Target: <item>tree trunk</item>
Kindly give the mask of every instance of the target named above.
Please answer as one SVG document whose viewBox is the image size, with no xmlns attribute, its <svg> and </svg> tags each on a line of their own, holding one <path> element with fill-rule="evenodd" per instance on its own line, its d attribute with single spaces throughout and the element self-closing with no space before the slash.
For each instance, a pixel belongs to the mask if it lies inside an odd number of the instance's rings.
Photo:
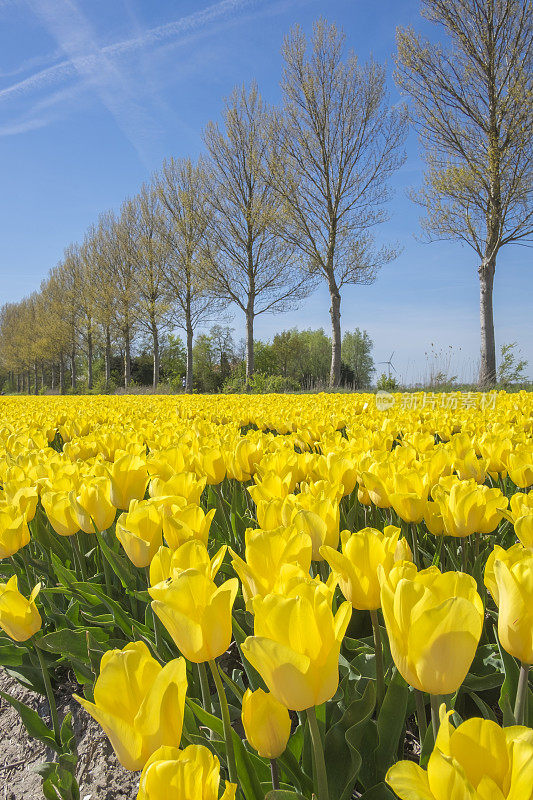
<svg viewBox="0 0 533 800">
<path fill-rule="evenodd" d="M 55 365 L 52 361 L 51 366 L 51 390 L 54 391 L 55 389 Z"/>
<path fill-rule="evenodd" d="M 332 349 L 330 373 L 329 384 L 330 388 L 339 387 L 341 374 L 341 316 L 340 312 L 341 298 L 339 290 L 335 282 L 330 280 L 330 298 L 331 300 L 330 313 L 332 329 Z"/>
<path fill-rule="evenodd" d="M 71 353 L 71 385 L 74 392 L 76 388 L 77 377 L 76 370 L 76 355 L 74 347 Z"/>
<path fill-rule="evenodd" d="M 41 361 L 41 389 L 44 393 L 46 381 L 45 376 L 45 366 L 44 361 Z"/>
<path fill-rule="evenodd" d="M 481 342 L 479 383 L 481 388 L 488 388 L 496 384 L 496 359 L 493 310 L 493 288 L 495 268 L 495 262 L 493 258 L 479 267 L 478 271 L 480 283 L 480 320 Z"/>
<path fill-rule="evenodd" d="M 65 368 L 64 357 L 61 352 L 59 360 L 59 381 L 60 393 L 62 396 L 65 392 Z"/>
<path fill-rule="evenodd" d="M 254 310 L 253 303 L 249 303 L 246 312 L 246 385 L 248 386 L 253 376 L 254 370 Z"/>
<path fill-rule="evenodd" d="M 158 386 L 159 381 L 160 359 L 160 354 L 158 333 L 157 326 L 154 324 L 152 328 L 153 344 L 153 389 L 156 390 Z"/>
<path fill-rule="evenodd" d="M 124 355 L 124 387 L 128 388 L 130 384 L 131 374 L 131 353 L 130 330 L 128 326 L 125 330 L 124 339 L 125 348 Z"/>
<path fill-rule="evenodd" d="M 36 360 L 34 363 L 34 394 L 37 395 L 38 393 L 38 364 Z"/>
<path fill-rule="evenodd" d="M 93 330 L 89 329 L 87 337 L 87 345 L 88 367 L 88 382 L 87 384 L 88 390 L 92 390 L 93 386 L 93 340 L 92 331 Z"/>
<path fill-rule="evenodd" d="M 192 393 L 193 389 L 193 328 L 189 321 L 186 327 L 186 372 L 185 389 L 187 393 Z"/>
<path fill-rule="evenodd" d="M 106 332 L 105 351 L 105 373 L 106 387 L 108 387 L 111 379 L 111 340 L 110 327 L 106 325 L 105 334 Z"/>
</svg>

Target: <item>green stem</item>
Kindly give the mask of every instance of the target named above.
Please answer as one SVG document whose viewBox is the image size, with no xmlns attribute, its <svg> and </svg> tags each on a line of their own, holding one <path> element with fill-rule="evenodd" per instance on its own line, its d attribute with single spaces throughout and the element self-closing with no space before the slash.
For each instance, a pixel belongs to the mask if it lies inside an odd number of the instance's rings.
<svg viewBox="0 0 533 800">
<path fill-rule="evenodd" d="M 206 668 L 204 662 L 197 663 L 198 669 L 202 699 L 202 704 L 206 712 L 212 713 L 211 696 Z"/>
<path fill-rule="evenodd" d="M 31 593 L 35 583 L 32 579 L 31 574 L 31 570 L 27 556 L 25 552 L 23 547 L 19 552 L 21 556 L 23 562 L 25 573 L 26 580 L 28 585 L 28 593 Z M 18 567 L 17 563 L 13 557 L 10 558 L 14 566 L 16 572 L 18 572 Z"/>
<path fill-rule="evenodd" d="M 78 561 L 82 579 L 85 582 L 87 578 L 86 566 L 81 552 L 79 547 L 78 534 L 76 533 L 70 537 L 71 542 L 73 550 Z"/>
<path fill-rule="evenodd" d="M 111 600 L 113 597 L 113 578 L 111 568 L 105 555 L 102 550 L 100 553 L 102 559 L 104 576 L 106 588 L 106 593 Z M 101 535 L 105 542 L 106 538 L 107 531 L 102 531 Z"/>
<path fill-rule="evenodd" d="M 273 791 L 279 789 L 280 784 L 279 783 L 279 770 L 277 762 L 275 758 L 271 758 L 270 760 L 271 778 Z"/>
<path fill-rule="evenodd" d="M 222 489 L 220 483 L 214 487 L 219 497 L 221 510 L 223 515 L 225 524 L 227 528 L 230 539 L 232 542 L 234 541 L 233 532 L 230 521 L 228 516 L 224 498 L 222 493 Z"/>
<path fill-rule="evenodd" d="M 55 739 L 57 744 L 61 746 L 60 729 L 59 721 L 55 697 L 52 688 L 46 663 L 39 647 L 34 642 L 34 648 L 36 652 L 42 672 L 44 684 L 50 712 Z"/>
<path fill-rule="evenodd" d="M 424 697 L 424 693 L 415 688 L 414 690 L 416 709 L 416 715 L 419 732 L 420 744 L 422 749 L 427 730 L 427 721 Z"/>
<path fill-rule="evenodd" d="M 441 695 L 436 695 L 430 694 L 431 711 L 431 715 L 434 738 L 434 741 L 436 741 L 437 736 L 440 725 L 439 710 L 442 700 Z"/>
<path fill-rule="evenodd" d="M 326 770 L 323 747 L 316 716 L 316 709 L 313 705 L 313 707 L 306 709 L 307 720 L 308 720 L 313 748 L 315 769 L 317 780 L 318 800 L 329 800 L 329 795 Z"/>
<path fill-rule="evenodd" d="M 381 707 L 385 693 L 384 676 L 383 652 L 381 636 L 378 617 L 376 610 L 371 610 L 370 614 L 373 630 L 375 653 L 376 679 L 377 695 L 377 712 Z"/>
<path fill-rule="evenodd" d="M 466 551 L 467 537 L 462 537 L 461 544 L 461 562 L 462 572 L 467 572 L 467 555 Z"/>
<path fill-rule="evenodd" d="M 528 677 L 530 665 L 523 663 L 521 663 L 514 710 L 514 714 L 517 726 L 527 724 L 527 710 L 528 688 Z"/>
<path fill-rule="evenodd" d="M 417 569 L 420 569 L 420 559 L 418 545 L 418 534 L 415 524 L 410 525 L 411 530 L 413 550 L 413 559 Z"/>
<path fill-rule="evenodd" d="M 160 650 L 161 641 L 160 640 L 160 635 L 159 631 L 158 618 L 152 607 L 151 612 L 154 630 L 155 649 L 158 654 L 161 655 Z M 147 581 L 147 585 L 149 589 L 151 587 L 150 576 L 150 569 L 148 565 L 145 570 Z"/>
<path fill-rule="evenodd" d="M 225 739 L 229 778 L 230 782 L 237 784 L 238 775 L 237 772 L 231 724 L 227 699 L 216 661 L 214 659 L 209 661 L 210 668 L 214 679 L 220 703 Z"/>
</svg>

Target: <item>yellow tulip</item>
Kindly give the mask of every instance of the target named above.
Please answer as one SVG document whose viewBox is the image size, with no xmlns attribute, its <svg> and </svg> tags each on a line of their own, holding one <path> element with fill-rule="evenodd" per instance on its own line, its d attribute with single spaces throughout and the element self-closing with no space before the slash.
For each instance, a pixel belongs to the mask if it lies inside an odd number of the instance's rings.
<svg viewBox="0 0 533 800">
<path fill-rule="evenodd" d="M 232 610 L 238 589 L 238 582 L 236 578 L 228 580 L 219 587 L 208 577 L 197 569 L 188 569 L 169 580 L 151 587 L 148 592 L 152 598 L 152 608 L 172 637 L 179 650 L 190 661 L 199 663 L 212 660 L 223 654 L 230 645 L 232 633 Z"/>
<path fill-rule="evenodd" d="M 509 453 L 508 462 L 508 472 L 511 479 L 516 486 L 523 489 L 527 488 L 533 485 L 533 455 L 531 446 L 524 445 L 519 449 L 517 448 Z"/>
<path fill-rule="evenodd" d="M 0 509 L 0 560 L 12 556 L 28 544 L 30 540 L 30 536 L 26 518 L 24 514 L 20 514 L 16 507 L 7 506 Z"/>
<path fill-rule="evenodd" d="M 170 578 L 176 577 L 179 573 L 191 568 L 198 570 L 213 579 L 219 570 L 225 555 L 227 546 L 223 545 L 211 559 L 205 545 L 196 539 L 190 539 L 174 551 L 164 546 L 160 547 L 150 563 L 150 584 L 153 586 Z"/>
<path fill-rule="evenodd" d="M 145 493 L 148 482 L 148 473 L 145 460 L 137 455 L 125 453 L 117 458 L 109 471 L 111 482 L 110 500 L 117 509 L 128 510 L 131 500 L 140 500 L 144 498 Z"/>
<path fill-rule="evenodd" d="M 485 573 L 485 584 L 491 593 L 499 610 L 498 617 L 498 636 L 504 649 L 525 664 L 533 664 L 533 551 L 518 544 L 506 551 L 496 545 L 487 562 Z"/>
<path fill-rule="evenodd" d="M 389 501 L 396 512 L 405 522 L 416 524 L 420 523 L 423 519 L 426 508 L 426 504 L 428 493 L 428 488 L 425 471 L 418 469 L 411 469 L 400 473 L 395 477 L 394 484 L 394 490 L 389 492 Z"/>
<path fill-rule="evenodd" d="M 180 744 L 187 687 L 186 664 L 183 658 L 173 659 L 163 667 L 151 655 L 146 645 L 142 642 L 128 643 L 122 650 L 108 650 L 101 659 L 100 672 L 94 687 L 94 703 L 78 696 L 72 695 L 100 725 L 108 737 L 120 763 L 127 769 L 134 771 L 142 769 L 151 755 L 162 745 Z"/>
<path fill-rule="evenodd" d="M 533 549 L 533 490 L 528 493 L 517 493 L 512 496 L 510 500 L 510 511 L 504 510 L 503 515 L 513 523 L 516 535 L 520 542 L 526 547 Z"/>
<path fill-rule="evenodd" d="M 19 509 L 20 514 L 24 514 L 27 522 L 31 522 L 35 515 L 39 497 L 37 487 L 25 484 L 21 484 L 17 482 L 13 483 L 4 483 L 4 497 L 9 504 Z"/>
<path fill-rule="evenodd" d="M 428 500 L 424 514 L 424 521 L 429 532 L 435 536 L 439 536 L 443 534 L 444 526 L 439 504 L 433 501 Z"/>
<path fill-rule="evenodd" d="M 373 504 L 380 508 L 389 508 L 391 504 L 389 497 L 389 490 L 387 485 L 385 476 L 389 477 L 387 472 L 380 467 L 378 475 L 373 471 L 365 471 L 361 473 L 362 484 L 361 489 L 365 489 L 369 496 Z M 376 471 L 379 469 L 376 466 Z"/>
<path fill-rule="evenodd" d="M 293 487 L 291 486 L 292 482 L 290 473 L 284 476 L 278 474 L 273 472 L 267 472 L 261 476 L 259 481 L 257 474 L 254 477 L 257 483 L 247 489 L 250 495 L 256 504 L 268 502 L 274 499 L 285 499 Z"/>
<path fill-rule="evenodd" d="M 200 447 L 196 457 L 196 464 L 200 475 L 205 475 L 206 479 L 207 485 L 218 485 L 223 481 L 226 475 L 226 462 L 222 450 L 218 447 Z"/>
<path fill-rule="evenodd" d="M 282 515 L 282 510 L 285 502 L 285 498 L 277 498 L 268 501 L 264 501 L 260 499 L 256 499 L 256 512 L 258 524 L 260 528 L 266 531 L 276 529 L 282 526 L 283 522 Z"/>
<path fill-rule="evenodd" d="M 132 500 L 128 512 L 122 513 L 117 520 L 115 532 L 127 555 L 135 566 L 141 568 L 148 566 L 157 551 L 162 544 L 162 523 L 161 516 L 155 505 L 150 501 L 142 501 Z"/>
<path fill-rule="evenodd" d="M 401 761 L 393 765 L 387 773 L 386 781 L 401 800 L 533 800 L 533 730 L 522 726 L 500 728 L 494 721 L 478 718 L 467 719 L 456 730 L 449 721 L 450 712 L 446 713 L 444 704 L 440 710 L 440 725 L 433 751 L 430 757 L 426 771 L 413 761 Z"/>
<path fill-rule="evenodd" d="M 355 488 L 357 481 L 357 470 L 356 463 L 353 459 L 344 457 L 344 453 L 329 452 L 320 463 L 319 470 L 322 477 L 334 484 L 342 485 L 344 496 L 351 494 Z"/>
<path fill-rule="evenodd" d="M 400 529 L 393 526 L 386 526 L 383 533 L 373 528 L 366 528 L 352 535 L 348 530 L 341 533 L 342 553 L 328 546 L 321 547 L 320 553 L 329 564 L 345 599 L 349 601 L 354 608 L 361 610 L 377 610 L 380 606 L 380 584 L 378 576 L 378 565 L 382 565 L 385 573 L 389 572 L 395 562 L 412 559 L 412 554 L 406 539 L 400 539 Z"/>
<path fill-rule="evenodd" d="M 488 463 L 483 459 L 479 459 L 473 449 L 467 452 L 462 458 L 455 461 L 455 469 L 460 480 L 468 480 L 472 479 L 479 484 L 483 484 L 486 478 Z"/>
<path fill-rule="evenodd" d="M 198 540 L 207 546 L 210 526 L 217 510 L 212 508 L 206 515 L 199 505 L 190 504 L 182 507 L 172 504 L 168 512 L 163 517 L 163 533 L 166 541 L 171 549 L 176 549 L 186 541 L 193 539 Z"/>
<path fill-rule="evenodd" d="M 434 499 L 439 505 L 443 521 L 445 534 L 454 537 L 464 537 L 480 531 L 482 527 L 486 500 L 482 489 L 473 481 L 455 481 L 451 486 L 449 494 L 442 490 L 441 486 L 436 487 Z"/>
<path fill-rule="evenodd" d="M 41 497 L 41 501 L 50 523 L 55 532 L 62 536 L 70 536 L 76 534 L 80 529 L 79 520 L 72 502 L 71 493 L 64 491 L 58 492 L 46 491 Z"/>
<path fill-rule="evenodd" d="M 115 507 L 111 501 L 111 481 L 105 477 L 94 477 L 87 481 L 82 482 L 75 497 L 76 502 L 80 510 L 77 514 L 81 529 L 88 533 L 94 533 L 94 525 L 99 532 L 104 531 L 111 527 L 115 519 L 116 513 Z M 87 525 L 87 516 L 90 520 Z"/>
<path fill-rule="evenodd" d="M 340 511 L 338 502 L 322 496 L 316 497 L 309 493 L 301 493 L 297 495 L 288 495 L 281 509 L 282 524 L 287 525 L 293 524 L 299 532 L 309 534 L 312 544 L 312 560 L 323 561 L 320 551 L 321 545 L 328 545 L 334 548 L 338 546 L 339 539 Z"/>
<path fill-rule="evenodd" d="M 351 604 L 345 601 L 334 616 L 331 607 L 331 592 L 324 584 L 310 582 L 299 584 L 295 597 L 288 597 L 272 594 L 254 599 L 254 636 L 247 638 L 241 647 L 245 657 L 260 674 L 274 697 L 287 708 L 300 711 L 319 705 L 332 697 L 336 692 L 339 678 L 338 665 L 341 643 L 351 616 Z"/>
<path fill-rule="evenodd" d="M 28 600 L 18 590 L 17 576 L 13 575 L 6 583 L 0 583 L 0 628 L 12 639 L 19 642 L 26 641 L 42 627 L 42 620 L 35 604 L 35 600 L 41 588 L 41 583 L 37 584 L 32 591 Z"/>
<path fill-rule="evenodd" d="M 381 585 L 381 603 L 393 659 L 402 677 L 416 689 L 438 695 L 454 693 L 463 682 L 474 657 L 483 626 L 483 605 L 476 588 L 476 582 L 470 575 L 453 572 L 441 573 L 435 566 L 418 572 L 414 563 L 398 562 L 387 575 L 383 567 L 378 567 Z"/>
<path fill-rule="evenodd" d="M 298 533 L 294 527 L 280 528 L 270 531 L 266 531 L 247 529 L 245 533 L 245 560 L 241 559 L 235 552 L 231 550 L 233 568 L 241 580 L 244 600 L 251 611 L 251 599 L 258 595 L 264 596 L 272 592 L 282 593 L 289 583 L 308 578 L 311 564 L 312 546 L 310 537 L 305 533 Z"/>
<path fill-rule="evenodd" d="M 257 465 L 261 458 L 263 450 L 263 444 L 261 439 L 246 437 L 240 439 L 236 445 L 231 463 L 228 469 L 228 475 L 241 482 L 249 480 L 256 470 Z"/>
<path fill-rule="evenodd" d="M 279 757 L 285 750 L 291 733 L 291 720 L 287 708 L 280 703 L 272 694 L 260 689 L 253 691 L 247 689 L 242 700 L 242 712 L 241 716 L 245 734 L 249 743 L 258 753 L 261 757 L 272 759 Z"/>
<path fill-rule="evenodd" d="M 206 484 L 206 477 L 198 478 L 194 472 L 183 472 L 172 476 L 167 482 L 156 477 L 151 480 L 149 488 L 150 497 L 157 498 L 172 496 L 182 497 L 186 501 L 184 505 L 199 505 L 201 496 Z"/>
<path fill-rule="evenodd" d="M 219 800 L 220 766 L 218 758 L 202 745 L 190 745 L 182 751 L 175 747 L 162 746 L 147 761 L 141 775 L 137 800 Z M 220 800 L 235 800 L 237 785 L 226 782 L 224 792 Z"/>
</svg>

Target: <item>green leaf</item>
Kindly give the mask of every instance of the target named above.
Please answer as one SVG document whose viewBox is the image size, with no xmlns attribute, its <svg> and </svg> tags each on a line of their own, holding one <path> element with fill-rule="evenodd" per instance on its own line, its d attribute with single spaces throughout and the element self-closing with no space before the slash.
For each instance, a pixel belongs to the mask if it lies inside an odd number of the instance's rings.
<svg viewBox="0 0 533 800">
<path fill-rule="evenodd" d="M 402 733 L 406 716 L 409 693 L 408 685 L 396 669 L 395 669 L 384 699 L 377 721 L 379 742 L 375 755 L 377 776 L 380 780 L 384 778 L 389 767 L 396 761 L 400 737 Z"/>
<path fill-rule="evenodd" d="M 361 767 L 361 756 L 357 748 L 358 740 L 362 737 L 365 724 L 370 717 L 375 706 L 375 691 L 374 684 L 369 681 L 362 696 L 352 701 L 338 722 L 328 729 L 325 739 L 325 757 L 330 795 L 337 798 L 348 798 L 352 796 L 357 776 Z"/>
<path fill-rule="evenodd" d="M 18 713 L 30 737 L 34 738 L 40 741 L 58 753 L 59 749 L 54 736 L 53 731 L 49 729 L 37 713 L 27 705 L 13 697 L 6 692 L 0 691 L 0 697 L 10 704 Z"/>
<path fill-rule="evenodd" d="M 232 737 L 234 746 L 237 769 L 241 788 L 245 796 L 246 800 L 263 800 L 264 796 L 258 777 L 254 769 L 249 756 L 240 737 L 232 729 Z M 221 720 L 213 715 L 207 712 L 199 705 L 187 697 L 186 703 L 193 712 L 199 722 L 212 730 L 222 738 L 224 734 L 223 724 Z M 224 742 L 220 742 L 220 747 L 224 748 Z M 206 740 L 205 745 L 209 744 Z"/>
<path fill-rule="evenodd" d="M 281 789 L 277 790 L 272 790 L 265 796 L 265 800 L 307 800 L 304 796 L 296 792 L 288 791 Z"/>
<path fill-rule="evenodd" d="M 100 531 L 96 531 L 96 535 L 99 545 L 104 556 L 110 565 L 113 571 L 120 581 L 124 588 L 134 588 L 136 583 L 136 575 L 133 571 L 133 567 L 128 559 L 114 552 L 110 546 L 106 542 Z"/>
<path fill-rule="evenodd" d="M 360 800 L 395 800 L 396 796 L 386 785 L 386 784 L 382 782 L 366 791 L 360 796 Z"/>
<path fill-rule="evenodd" d="M 100 656 L 108 649 L 106 645 L 109 638 L 107 634 L 100 628 L 89 628 L 74 630 L 70 630 L 64 628 L 44 635 L 36 640 L 36 645 L 41 649 L 51 653 L 59 653 L 67 657 L 71 657 L 79 659 L 89 664 L 90 662 L 88 650 L 88 635 L 91 635 L 91 649 L 98 649 Z"/>
</svg>

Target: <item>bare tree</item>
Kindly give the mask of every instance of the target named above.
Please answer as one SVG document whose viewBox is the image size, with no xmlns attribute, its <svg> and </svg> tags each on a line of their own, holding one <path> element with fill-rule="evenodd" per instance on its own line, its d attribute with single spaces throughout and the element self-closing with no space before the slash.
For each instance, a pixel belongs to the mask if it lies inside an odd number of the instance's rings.
<svg viewBox="0 0 533 800">
<path fill-rule="evenodd" d="M 447 46 L 423 39 L 410 28 L 398 30 L 397 82 L 414 100 L 414 116 L 426 154 L 427 168 L 423 189 L 415 198 L 427 211 L 424 227 L 430 239 L 457 239 L 473 248 L 479 260 L 481 349 L 480 385 L 493 385 L 496 379 L 496 357 L 493 310 L 493 288 L 497 255 L 502 247 L 512 242 L 525 242 L 533 232 L 532 199 L 533 85 L 532 81 L 533 23 L 531 0 L 422 0 L 422 14 L 447 34 Z"/>
<path fill-rule="evenodd" d="M 246 321 L 246 376 L 249 381 L 254 369 L 253 335 L 255 318 L 260 314 L 284 311 L 293 306 L 310 290 L 310 283 L 300 268 L 294 245 L 280 236 L 282 221 L 282 203 L 268 175 L 272 144 L 271 129 L 271 116 L 254 83 L 248 91 L 244 87 L 236 89 L 226 101 L 223 115 L 224 131 L 215 123 L 208 124 L 204 137 L 210 158 L 212 190 L 209 196 L 212 213 L 209 225 L 209 274 L 218 295 L 236 305 L 244 312 Z"/>
<path fill-rule="evenodd" d="M 134 222 L 136 228 L 135 237 L 135 246 L 132 250 L 134 266 L 133 279 L 137 288 L 138 323 L 140 327 L 145 329 L 152 338 L 153 362 L 153 389 L 157 388 L 159 381 L 160 353 L 160 337 L 162 330 L 167 325 L 169 306 L 169 296 L 166 272 L 170 252 L 168 232 L 164 223 L 164 217 L 157 189 L 144 185 L 133 201 L 136 214 Z"/>
<path fill-rule="evenodd" d="M 189 158 L 176 160 L 172 158 L 163 163 L 161 171 L 154 176 L 153 184 L 165 213 L 164 234 L 167 238 L 167 261 L 165 273 L 167 289 L 172 303 L 171 308 L 174 323 L 184 330 L 186 338 L 186 390 L 191 393 L 193 386 L 193 339 L 195 330 L 199 324 L 208 320 L 220 310 L 221 304 L 214 299 L 208 289 L 206 278 L 205 236 L 209 217 L 207 209 L 208 188 L 205 167 L 201 159 L 196 165 Z"/>
<path fill-rule="evenodd" d="M 313 37 L 309 44 L 300 28 L 296 26 L 284 41 L 283 109 L 277 120 L 276 146 L 271 164 L 272 180 L 285 210 L 283 231 L 286 240 L 302 252 L 310 274 L 326 281 L 331 301 L 332 351 L 330 385 L 337 386 L 340 381 L 341 355 L 341 288 L 347 284 L 365 284 L 373 282 L 380 266 L 394 258 L 397 252 L 391 247 L 376 247 L 371 229 L 388 218 L 383 206 L 390 196 L 388 180 L 404 161 L 403 145 L 406 134 L 405 112 L 401 109 L 390 109 L 387 104 L 385 69 L 372 60 L 361 67 L 351 52 L 343 61 L 345 35 L 341 30 L 321 19 L 315 23 Z"/>
</svg>

